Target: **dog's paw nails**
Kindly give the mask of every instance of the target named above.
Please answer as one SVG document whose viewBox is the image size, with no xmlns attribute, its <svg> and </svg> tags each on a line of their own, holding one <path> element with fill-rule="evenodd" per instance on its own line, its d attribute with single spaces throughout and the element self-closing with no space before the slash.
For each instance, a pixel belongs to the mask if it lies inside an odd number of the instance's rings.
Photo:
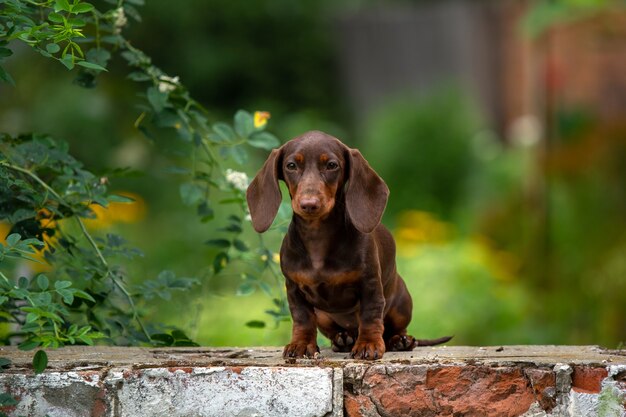
<svg viewBox="0 0 626 417">
<path fill-rule="evenodd" d="M 355 359 L 374 360 L 381 359 L 385 352 L 385 348 L 384 344 L 381 339 L 380 341 L 370 342 L 357 342 L 351 353 L 351 357 Z"/>
<path fill-rule="evenodd" d="M 299 342 L 293 342 L 285 346 L 283 353 L 283 358 L 314 358 L 319 352 L 319 347 L 315 343 Z"/>
</svg>

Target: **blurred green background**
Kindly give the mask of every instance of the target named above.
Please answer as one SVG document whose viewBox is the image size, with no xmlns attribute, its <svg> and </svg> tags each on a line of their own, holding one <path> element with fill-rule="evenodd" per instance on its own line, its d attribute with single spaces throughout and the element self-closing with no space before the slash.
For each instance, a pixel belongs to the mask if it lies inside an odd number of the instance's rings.
<svg viewBox="0 0 626 417">
<path fill-rule="evenodd" d="M 271 112 L 269 130 L 285 141 L 308 130 L 324 130 L 360 150 L 389 186 L 391 195 L 384 221 L 394 233 L 398 247 L 398 267 L 415 301 L 410 333 L 422 338 L 454 334 L 453 344 L 599 344 L 614 348 L 626 342 L 626 82 L 626 15 L 620 5 L 605 1 L 449 1 L 307 1 L 271 0 L 240 2 L 221 0 L 189 0 L 183 3 L 151 1 L 141 8 L 142 23 L 132 23 L 124 33 L 170 75 L 177 76 L 209 110 L 212 121 L 229 120 L 239 108 Z M 290 336 L 290 323 L 256 329 L 244 325 L 251 320 L 265 320 L 273 302 L 262 292 L 236 296 L 242 275 L 236 264 L 215 277 L 208 273 L 210 248 L 202 243 L 216 236 L 214 226 L 200 223 L 195 211 L 179 202 L 178 179 L 168 171 L 181 143 L 166 137 L 148 140 L 132 126 L 138 114 L 135 83 L 125 78 L 126 65 L 117 57 L 93 90 L 72 84 L 74 75 L 17 43 L 7 66 L 17 86 L 0 85 L 0 130 L 14 134 L 31 131 L 46 132 L 70 142 L 72 153 L 94 171 L 126 166 L 143 174 L 113 181 L 112 190 L 133 194 L 139 202 L 133 207 L 116 207 L 119 212 L 94 227 L 116 230 L 146 254 L 128 267 L 138 283 L 168 268 L 180 275 L 204 278 L 199 289 L 169 302 L 156 300 L 149 315 L 182 328 L 202 345 L 283 345 Z M 261 151 L 245 166 L 231 166 L 253 176 L 267 155 Z M 246 239 L 257 239 L 250 227 Z M 277 252 L 280 240 L 270 242 Z"/>
</svg>

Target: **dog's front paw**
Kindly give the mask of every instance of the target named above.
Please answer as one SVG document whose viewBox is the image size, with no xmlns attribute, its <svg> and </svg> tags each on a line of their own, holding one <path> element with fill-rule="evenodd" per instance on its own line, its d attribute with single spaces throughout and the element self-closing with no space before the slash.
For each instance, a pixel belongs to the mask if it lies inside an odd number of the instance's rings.
<svg viewBox="0 0 626 417">
<path fill-rule="evenodd" d="M 295 341 L 285 346 L 283 353 L 283 358 L 312 358 L 316 357 L 319 353 L 319 348 L 315 342 L 307 342 Z"/>
<path fill-rule="evenodd" d="M 369 340 L 363 341 L 358 339 L 351 352 L 351 357 L 355 359 L 359 359 L 372 360 L 381 359 L 385 352 L 385 345 L 381 337 L 379 340 Z"/>
</svg>

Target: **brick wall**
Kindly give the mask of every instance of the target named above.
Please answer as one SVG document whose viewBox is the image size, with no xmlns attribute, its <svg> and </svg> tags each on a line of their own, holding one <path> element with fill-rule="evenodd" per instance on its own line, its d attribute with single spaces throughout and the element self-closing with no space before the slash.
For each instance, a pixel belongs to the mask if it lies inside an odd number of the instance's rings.
<svg viewBox="0 0 626 417">
<path fill-rule="evenodd" d="M 324 351 L 319 359 L 283 361 L 278 348 L 233 349 L 185 348 L 164 349 L 92 347 L 72 347 L 49 352 L 50 361 L 48 369 L 40 375 L 34 375 L 29 363 L 32 354 L 5 347 L 0 350 L 0 356 L 10 358 L 13 364 L 0 375 L 0 387 L 17 397 L 19 405 L 2 410 L 12 416 L 125 416 L 282 416 L 626 416 L 626 351 L 606 351 L 596 347 L 545 346 L 505 346 L 501 347 L 450 347 L 422 348 L 408 353 L 388 353 L 382 361 L 366 362 L 344 359 L 345 355 Z"/>
</svg>

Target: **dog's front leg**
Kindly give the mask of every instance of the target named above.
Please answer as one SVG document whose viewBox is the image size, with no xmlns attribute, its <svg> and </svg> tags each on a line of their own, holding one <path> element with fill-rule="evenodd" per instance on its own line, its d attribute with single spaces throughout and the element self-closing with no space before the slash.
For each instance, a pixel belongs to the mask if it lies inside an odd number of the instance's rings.
<svg viewBox="0 0 626 417">
<path fill-rule="evenodd" d="M 351 352 L 352 357 L 358 359 L 374 360 L 382 358 L 385 352 L 385 344 L 383 340 L 384 325 L 383 318 L 385 302 L 381 280 L 378 274 L 374 274 L 363 277 L 362 283 L 359 316 L 359 332 L 357 340 Z"/>
<path fill-rule="evenodd" d="M 288 358 L 295 358 L 304 357 L 313 358 L 319 351 L 316 341 L 317 335 L 317 325 L 316 318 L 313 307 L 308 302 L 296 284 L 288 278 L 286 282 L 288 302 L 293 322 L 291 342 L 285 346 L 283 353 L 283 357 Z"/>
</svg>

